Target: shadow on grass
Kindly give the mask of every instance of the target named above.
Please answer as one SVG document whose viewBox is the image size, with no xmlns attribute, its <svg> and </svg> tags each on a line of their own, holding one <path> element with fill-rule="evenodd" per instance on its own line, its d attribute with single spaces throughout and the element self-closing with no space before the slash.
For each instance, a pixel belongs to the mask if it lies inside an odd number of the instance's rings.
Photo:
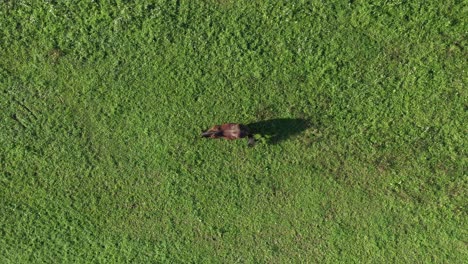
<svg viewBox="0 0 468 264">
<path fill-rule="evenodd" d="M 250 129 L 251 133 L 255 134 L 259 134 L 263 137 L 268 138 L 268 143 L 273 144 L 277 144 L 282 141 L 290 137 L 300 133 L 305 130 L 310 126 L 310 122 L 308 120 L 299 118 L 280 118 L 276 119 L 273 119 L 261 121 L 253 123 L 245 124 Z"/>
</svg>

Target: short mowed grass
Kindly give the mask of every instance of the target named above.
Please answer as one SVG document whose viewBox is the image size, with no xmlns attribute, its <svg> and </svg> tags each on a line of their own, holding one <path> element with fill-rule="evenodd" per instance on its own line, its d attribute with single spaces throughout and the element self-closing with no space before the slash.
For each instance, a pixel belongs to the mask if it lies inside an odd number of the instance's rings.
<svg viewBox="0 0 468 264">
<path fill-rule="evenodd" d="M 300 263 L 467 263 L 467 89 L 466 1 L 238 1 L 234 0 L 200 1 L 35 1 L 9 0 L 0 2 L 0 263 L 115 263 Z M 248 149 L 246 140 L 232 141 L 200 139 L 200 132 L 211 125 L 229 122 L 252 123 L 280 119 L 305 119 L 308 127 L 277 142 L 257 133 L 257 146 Z M 296 128 L 278 127 L 282 132 Z"/>
</svg>

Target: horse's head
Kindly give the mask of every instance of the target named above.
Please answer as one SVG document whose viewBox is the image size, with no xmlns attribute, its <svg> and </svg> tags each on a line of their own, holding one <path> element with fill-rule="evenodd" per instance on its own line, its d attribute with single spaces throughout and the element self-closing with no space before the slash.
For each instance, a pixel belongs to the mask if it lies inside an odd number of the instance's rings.
<svg viewBox="0 0 468 264">
<path fill-rule="evenodd" d="M 207 130 L 201 134 L 202 137 L 211 138 L 216 138 L 221 137 L 223 133 L 221 129 L 221 126 L 217 125 L 216 125 L 211 128 Z"/>
</svg>

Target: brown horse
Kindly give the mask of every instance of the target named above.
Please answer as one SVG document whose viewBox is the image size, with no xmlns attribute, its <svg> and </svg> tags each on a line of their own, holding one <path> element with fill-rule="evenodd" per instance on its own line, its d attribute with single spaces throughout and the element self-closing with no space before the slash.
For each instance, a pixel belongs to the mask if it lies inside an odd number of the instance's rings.
<svg viewBox="0 0 468 264">
<path fill-rule="evenodd" d="M 247 126 L 241 124 L 233 123 L 226 123 L 228 124 L 216 125 L 201 134 L 202 137 L 211 138 L 222 138 L 230 140 L 243 138 L 248 137 L 248 146 L 251 147 L 255 144 L 254 136 L 250 132 Z"/>
</svg>

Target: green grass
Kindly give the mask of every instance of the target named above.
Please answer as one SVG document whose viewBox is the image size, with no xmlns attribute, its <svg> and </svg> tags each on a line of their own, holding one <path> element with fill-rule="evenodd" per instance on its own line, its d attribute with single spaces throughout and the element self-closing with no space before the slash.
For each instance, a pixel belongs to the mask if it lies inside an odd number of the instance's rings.
<svg viewBox="0 0 468 264">
<path fill-rule="evenodd" d="M 467 263 L 467 125 L 468 121 L 466 28 L 467 6 L 465 1 L 239 1 L 231 0 L 203 1 L 17 1 L 9 0 L 0 2 L 0 263 L 52 262 L 105 263 L 121 262 L 266 263 L 306 262 L 317 263 Z M 254 148 L 247 148 L 247 141 L 202 140 L 198 135 L 205 127 L 224 122 L 254 123 L 277 119 L 305 119 L 310 126 L 274 144 L 264 136 Z M 277 131 L 288 133 L 285 125 Z"/>
</svg>

